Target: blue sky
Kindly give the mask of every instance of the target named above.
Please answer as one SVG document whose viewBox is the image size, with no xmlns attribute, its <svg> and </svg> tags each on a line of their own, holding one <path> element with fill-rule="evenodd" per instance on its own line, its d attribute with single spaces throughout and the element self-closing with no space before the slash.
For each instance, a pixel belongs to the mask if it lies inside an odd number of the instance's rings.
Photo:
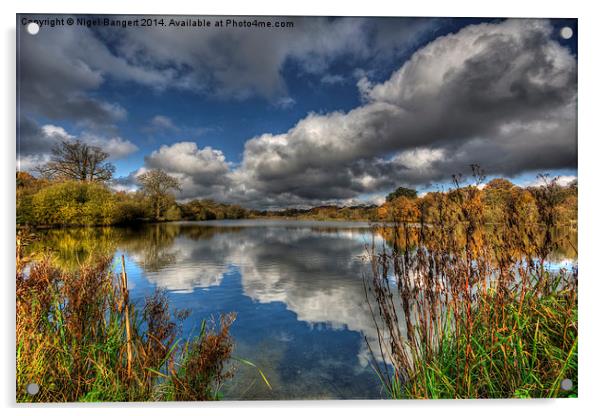
<svg viewBox="0 0 602 416">
<path fill-rule="evenodd" d="M 491 176 L 508 176 L 520 185 L 534 182 L 537 173 L 546 172 L 568 178 L 576 177 L 576 92 L 577 22 L 573 19 L 532 20 L 425 18 L 291 18 L 296 28 L 270 31 L 251 30 L 196 32 L 192 29 L 123 29 L 72 27 L 43 28 L 33 37 L 21 26 L 18 39 L 19 163 L 24 170 L 48 160 L 51 146 L 62 140 L 83 140 L 106 149 L 116 167 L 117 186 L 133 189 L 136 175 L 149 168 L 161 168 L 180 178 L 185 186 L 180 199 L 211 198 L 259 207 L 307 206 L 325 203 L 375 202 L 398 185 L 406 185 L 425 191 L 439 188 L 455 171 L 467 171 L 469 163 L 480 163 Z M 573 30 L 569 40 L 560 36 L 563 27 Z M 48 17 L 27 15 L 28 20 Z M 508 68 L 496 74 L 500 65 Z"/>
</svg>

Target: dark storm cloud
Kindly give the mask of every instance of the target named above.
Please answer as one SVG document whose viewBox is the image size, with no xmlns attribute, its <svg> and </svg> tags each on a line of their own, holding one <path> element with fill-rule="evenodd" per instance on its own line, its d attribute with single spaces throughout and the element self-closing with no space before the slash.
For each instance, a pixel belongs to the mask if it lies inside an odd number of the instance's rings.
<svg viewBox="0 0 602 416">
<path fill-rule="evenodd" d="M 37 113 L 53 119 L 68 119 L 100 125 L 112 123 L 125 117 L 127 111 L 116 103 L 109 103 L 95 96 L 94 91 L 98 90 L 108 78 L 135 83 L 158 90 L 177 88 L 220 97 L 242 99 L 255 95 L 267 98 L 275 103 L 291 103 L 281 71 L 287 60 L 295 61 L 303 71 L 324 76 L 333 61 L 341 57 L 348 59 L 390 58 L 414 44 L 416 37 L 428 32 L 437 22 L 433 19 L 398 19 L 387 21 L 362 18 L 331 19 L 318 17 L 258 17 L 260 21 L 285 21 L 294 23 L 293 28 L 249 29 L 226 28 L 186 29 L 171 27 L 141 27 L 125 30 L 102 28 L 89 29 L 84 26 L 44 28 L 35 36 L 28 35 L 24 26 L 20 26 L 19 47 L 19 81 L 20 99 L 24 110 Z M 214 16 L 211 21 L 230 18 Z M 165 16 L 166 21 L 177 17 Z"/>
<path fill-rule="evenodd" d="M 396 19 L 391 22 L 362 18 L 331 19 L 318 17 L 257 17 L 262 22 L 292 22 L 295 27 L 263 29 L 207 28 L 200 30 L 185 30 L 167 27 L 161 28 L 150 27 L 118 33 L 114 31 L 103 31 L 104 36 L 114 43 L 119 55 L 138 68 L 170 68 L 172 72 L 164 72 L 164 79 L 156 85 L 194 90 L 200 93 L 226 98 L 243 99 L 256 95 L 264 97 L 278 105 L 291 102 L 282 73 L 282 68 L 287 60 L 295 61 L 304 72 L 323 75 L 336 58 L 344 57 L 349 60 L 371 58 L 386 59 L 412 46 L 418 36 L 428 32 L 437 22 L 432 19 Z M 234 18 L 214 16 L 211 21 L 224 20 Z M 166 21 L 175 17 L 167 15 Z"/>
<path fill-rule="evenodd" d="M 19 138 L 17 145 L 17 152 L 22 155 L 31 155 L 37 153 L 49 153 L 56 142 L 54 137 L 44 134 L 40 126 L 35 121 L 28 117 L 22 116 L 18 122 L 17 129 L 17 134 Z"/>
<path fill-rule="evenodd" d="M 17 124 L 17 166 L 18 170 L 31 170 L 49 160 L 51 149 L 60 141 L 60 137 L 54 132 L 50 131 L 44 132 L 42 128 L 33 120 L 25 116 L 21 116 Z"/>
<path fill-rule="evenodd" d="M 232 175 L 248 189 L 253 189 L 276 200 L 284 191 L 312 203 L 322 200 L 329 192 L 332 198 L 352 198 L 364 193 L 389 189 L 395 184 L 422 185 L 448 178 L 450 174 L 466 170 L 471 163 L 479 163 L 490 173 L 512 176 L 528 170 L 576 168 L 576 59 L 551 38 L 552 25 L 542 20 L 510 20 L 500 24 L 484 24 L 466 27 L 458 33 L 439 38 L 418 51 L 385 82 L 375 85 L 364 78 L 358 84 L 366 104 L 347 113 L 310 114 L 286 133 L 279 135 L 264 134 L 246 142 L 243 163 Z"/>
<path fill-rule="evenodd" d="M 37 36 L 30 36 L 22 26 L 19 41 L 18 81 L 19 103 L 22 112 L 40 115 L 55 120 L 68 120 L 90 126 L 107 126 L 125 118 L 126 110 L 116 103 L 110 103 L 94 97 L 89 93 L 100 87 L 104 79 L 102 68 L 94 63 L 107 58 L 105 65 L 111 65 L 106 47 L 96 40 L 87 29 L 74 28 L 70 30 L 50 29 L 42 30 Z"/>
</svg>

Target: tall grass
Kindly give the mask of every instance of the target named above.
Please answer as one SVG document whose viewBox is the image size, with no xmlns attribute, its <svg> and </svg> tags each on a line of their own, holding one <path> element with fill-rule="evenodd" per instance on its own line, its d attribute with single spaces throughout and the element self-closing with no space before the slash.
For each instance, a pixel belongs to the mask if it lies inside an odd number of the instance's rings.
<svg viewBox="0 0 602 416">
<path fill-rule="evenodd" d="M 17 402 L 127 401 L 170 400 L 211 400 L 219 398 L 221 384 L 233 374 L 228 364 L 234 346 L 228 330 L 236 317 L 232 314 L 222 316 L 219 323 L 203 323 L 201 332 L 191 340 L 181 342 L 181 323 L 187 314 L 182 310 L 171 315 L 165 293 L 158 292 L 147 298 L 139 313 L 130 301 L 125 272 L 118 276 L 110 271 L 110 257 L 82 265 L 76 271 L 66 272 L 53 266 L 49 258 L 34 263 L 22 255 L 26 238 L 19 236 L 17 240 L 17 269 L 16 280 Z M 25 389 L 30 382 L 40 385 L 39 394 L 29 395 Z"/>
<path fill-rule="evenodd" d="M 530 221 L 523 207 L 523 194 L 510 195 L 503 203 L 503 222 L 491 228 L 485 225 L 479 182 L 483 176 L 475 166 L 476 185 L 461 186 L 459 178 L 455 178 L 455 187 L 446 194 L 438 193 L 434 221 L 427 222 L 423 208 L 418 206 L 418 224 L 401 212 L 397 216 L 390 247 L 371 247 L 372 278 L 366 279 L 366 289 L 379 339 L 379 351 L 371 350 L 373 364 L 389 395 L 394 398 L 492 398 L 577 396 L 577 268 L 551 271 L 547 259 L 561 240 L 555 230 L 558 225 L 555 208 L 558 185 L 552 180 L 533 192 L 539 213 L 537 222 Z M 572 391 L 561 390 L 561 383 L 566 377 L 574 382 Z"/>
</svg>

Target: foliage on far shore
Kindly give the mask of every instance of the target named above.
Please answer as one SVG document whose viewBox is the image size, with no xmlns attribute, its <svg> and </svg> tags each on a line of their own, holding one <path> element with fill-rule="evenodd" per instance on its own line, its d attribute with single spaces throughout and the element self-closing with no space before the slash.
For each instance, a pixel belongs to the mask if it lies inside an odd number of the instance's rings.
<svg viewBox="0 0 602 416">
<path fill-rule="evenodd" d="M 436 210 L 438 197 L 452 198 L 453 193 L 431 192 L 419 197 L 413 189 L 399 188 L 390 194 L 382 205 L 341 206 L 329 205 L 303 209 L 294 208 L 262 211 L 248 209 L 235 204 L 220 203 L 212 200 L 202 200 L 196 199 L 181 203 L 177 201 L 174 193 L 166 191 L 161 194 L 144 192 L 142 189 L 134 192 L 116 191 L 107 182 L 52 179 L 34 176 L 26 172 L 17 172 L 17 224 L 36 226 L 77 226 L 130 224 L 143 221 L 211 220 L 257 218 L 288 218 L 312 220 L 391 221 L 401 213 L 410 221 L 419 221 L 419 212 L 424 212 L 427 223 L 436 221 Z M 511 203 L 528 213 L 528 217 L 535 222 L 537 212 L 536 197 L 539 187 L 519 187 L 506 179 L 495 178 L 478 190 L 482 197 L 485 222 L 493 224 L 503 220 L 501 209 L 505 204 Z M 566 186 L 555 185 L 559 190 L 555 207 L 558 212 L 558 222 L 564 224 L 577 223 L 577 198 L 578 188 L 576 182 Z"/>
<path fill-rule="evenodd" d="M 184 203 L 177 203 L 174 196 L 169 191 L 160 196 L 157 192 L 147 193 L 142 190 L 133 192 L 117 191 L 113 190 L 108 183 L 96 181 L 85 181 L 37 178 L 26 172 L 17 172 L 17 224 L 36 226 L 84 226 L 132 224 L 137 222 L 160 221 L 231 219 L 250 218 L 250 211 L 237 205 L 223 204 L 208 200 L 194 200 Z"/>
</svg>

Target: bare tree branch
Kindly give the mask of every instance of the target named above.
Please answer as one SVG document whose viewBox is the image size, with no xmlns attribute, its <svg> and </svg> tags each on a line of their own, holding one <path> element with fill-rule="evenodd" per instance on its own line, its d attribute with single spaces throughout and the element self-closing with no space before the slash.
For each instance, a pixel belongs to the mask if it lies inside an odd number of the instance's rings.
<svg viewBox="0 0 602 416">
<path fill-rule="evenodd" d="M 69 141 L 63 141 L 52 149 L 52 156 L 50 161 L 44 165 L 37 168 L 37 170 L 42 176 L 54 179 L 68 179 L 91 182 L 96 181 L 103 182 L 111 179 L 115 170 L 114 165 L 105 161 L 110 156 L 99 147 L 86 144 L 77 140 L 73 142 Z"/>
</svg>

